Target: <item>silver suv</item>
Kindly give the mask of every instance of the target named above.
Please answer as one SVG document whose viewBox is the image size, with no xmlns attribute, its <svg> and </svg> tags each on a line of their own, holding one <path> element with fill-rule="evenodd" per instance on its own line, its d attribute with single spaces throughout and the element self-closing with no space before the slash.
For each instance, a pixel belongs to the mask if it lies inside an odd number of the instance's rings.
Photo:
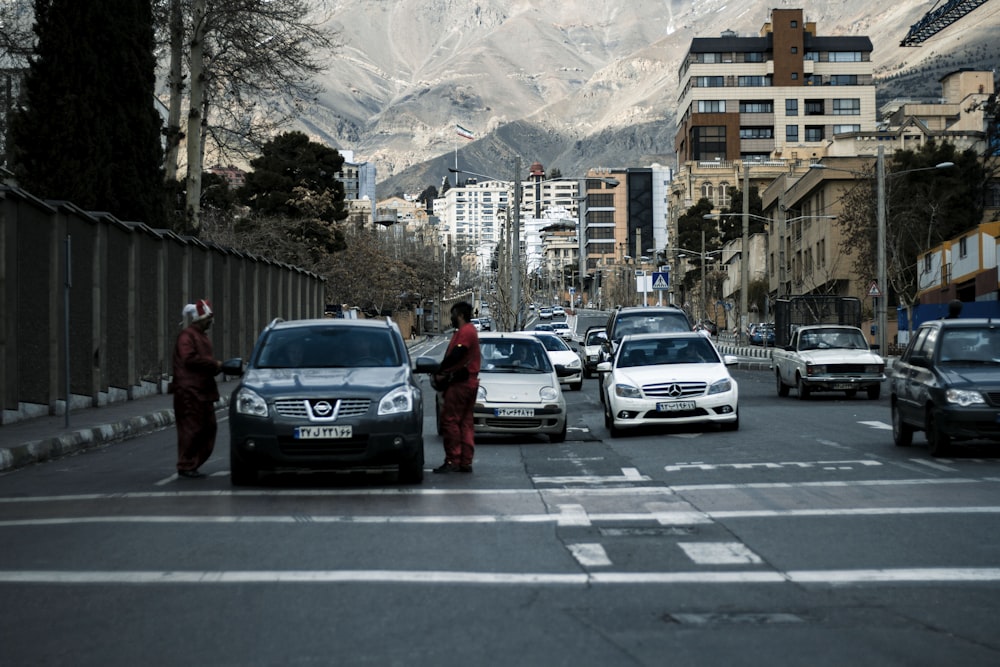
<svg viewBox="0 0 1000 667">
<path fill-rule="evenodd" d="M 398 327 L 389 320 L 316 319 L 272 322 L 261 334 L 244 369 L 240 358 L 226 363 L 223 370 L 228 375 L 243 375 L 231 398 L 229 413 L 231 480 L 234 486 L 256 483 L 260 471 L 392 468 L 403 483 L 421 483 L 423 476 L 423 408 L 421 391 L 411 369 L 409 356 Z"/>
</svg>

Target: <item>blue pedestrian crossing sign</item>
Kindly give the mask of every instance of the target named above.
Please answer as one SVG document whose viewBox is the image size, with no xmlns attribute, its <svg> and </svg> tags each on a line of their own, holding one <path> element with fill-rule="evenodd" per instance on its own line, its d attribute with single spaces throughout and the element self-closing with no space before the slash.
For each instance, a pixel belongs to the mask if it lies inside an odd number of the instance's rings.
<svg viewBox="0 0 1000 667">
<path fill-rule="evenodd" d="M 664 290 L 669 289 L 669 271 L 665 272 L 652 272 L 652 289 L 657 290 Z"/>
</svg>

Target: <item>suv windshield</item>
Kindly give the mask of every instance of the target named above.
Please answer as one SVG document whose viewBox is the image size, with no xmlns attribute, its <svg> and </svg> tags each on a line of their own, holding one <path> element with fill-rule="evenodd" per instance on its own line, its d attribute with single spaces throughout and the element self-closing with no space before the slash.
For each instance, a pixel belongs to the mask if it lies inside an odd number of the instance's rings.
<svg viewBox="0 0 1000 667">
<path fill-rule="evenodd" d="M 369 328 L 322 325 L 276 329 L 270 333 L 262 343 L 254 364 L 258 368 L 326 368 L 395 367 L 403 363 L 389 331 Z"/>
</svg>

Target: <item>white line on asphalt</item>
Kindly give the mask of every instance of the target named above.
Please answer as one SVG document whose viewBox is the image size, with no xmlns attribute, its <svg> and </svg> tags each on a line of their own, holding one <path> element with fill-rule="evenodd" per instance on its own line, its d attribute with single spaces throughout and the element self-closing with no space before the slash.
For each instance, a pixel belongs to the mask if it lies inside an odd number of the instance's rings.
<svg viewBox="0 0 1000 667">
<path fill-rule="evenodd" d="M 374 583 L 509 585 L 572 585 L 727 584 L 787 583 L 832 585 L 894 583 L 1000 583 L 1000 568 L 887 568 L 859 570 L 810 570 L 782 572 L 763 571 L 711 572 L 607 572 L 563 574 L 555 573 L 512 573 L 398 570 L 240 571 L 0 571 L 0 583 L 28 584 L 32 583 L 76 585 L 89 584 L 184 584 L 311 583 Z"/>
<path fill-rule="evenodd" d="M 800 488 L 845 487 L 925 485 L 954 484 L 971 484 L 1000 481 L 986 478 L 981 480 L 964 478 L 922 478 L 918 479 L 884 480 L 826 481 L 787 483 L 776 482 L 772 483 L 716 484 L 692 485 L 671 485 L 666 487 L 675 492 L 687 492 L 729 490 L 779 488 L 787 489 Z"/>
<path fill-rule="evenodd" d="M 178 479 L 178 475 L 175 473 L 171 475 L 156 482 L 155 483 L 156 486 L 163 486 L 174 481 Z"/>
<path fill-rule="evenodd" d="M 711 523 L 711 519 L 701 512 L 695 510 L 687 503 L 648 502 L 643 505 L 660 525 L 670 526 L 681 525 L 689 525 Z"/>
<path fill-rule="evenodd" d="M 679 464 L 664 466 L 665 472 L 678 472 L 690 470 L 711 471 L 726 469 L 741 470 L 764 469 L 770 470 L 787 468 L 800 469 L 840 469 L 849 470 L 856 465 L 864 467 L 874 467 L 884 465 L 880 462 L 873 460 L 847 460 L 843 461 L 802 461 L 764 462 L 724 463 L 709 464 L 703 463 Z"/>
<path fill-rule="evenodd" d="M 742 543 L 738 542 L 682 542 L 677 544 L 694 563 L 702 565 L 734 565 L 757 564 L 763 563 L 762 559 Z"/>
<path fill-rule="evenodd" d="M 661 525 L 689 525 L 727 519 L 753 519 L 819 517 L 852 517 L 983 514 L 1000 514 L 1000 506 L 911 507 L 825 508 L 789 510 L 724 510 L 701 512 L 656 512 L 588 513 L 580 505 L 559 505 L 560 513 L 518 514 L 420 515 L 308 515 L 308 521 L 303 521 L 304 515 L 140 515 L 79 516 L 0 520 L 0 528 L 9 527 L 57 525 L 90 523 L 123 524 L 159 523 L 198 524 L 326 524 L 340 523 L 358 525 L 367 524 L 450 524 L 454 525 L 477 524 L 553 523 L 562 526 L 589 526 L 597 522 L 655 522 Z"/>
<path fill-rule="evenodd" d="M 582 566 L 589 567 L 597 567 L 610 566 L 612 563 L 602 545 L 598 543 L 579 543 L 566 545 L 572 555 Z"/>
<path fill-rule="evenodd" d="M 638 474 L 638 472 L 632 469 L 634 473 L 629 473 L 619 476 L 605 476 L 591 475 L 569 476 L 533 476 L 532 481 L 536 483 L 561 484 L 586 484 L 590 485 L 620 483 L 629 483 L 651 481 L 649 476 Z"/>
<path fill-rule="evenodd" d="M 649 480 L 650 478 L 646 476 L 640 474 L 637 468 L 628 468 L 620 468 L 624 476 L 629 479 L 641 481 Z"/>
<path fill-rule="evenodd" d="M 943 465 L 933 462 L 917 458 L 911 458 L 910 461 L 922 465 L 932 468 L 936 470 L 948 472 L 958 472 L 958 469 Z"/>
<path fill-rule="evenodd" d="M 892 430 L 892 426 L 890 424 L 880 421 L 860 421 L 857 423 L 868 426 L 875 429 L 882 430 Z"/>
</svg>

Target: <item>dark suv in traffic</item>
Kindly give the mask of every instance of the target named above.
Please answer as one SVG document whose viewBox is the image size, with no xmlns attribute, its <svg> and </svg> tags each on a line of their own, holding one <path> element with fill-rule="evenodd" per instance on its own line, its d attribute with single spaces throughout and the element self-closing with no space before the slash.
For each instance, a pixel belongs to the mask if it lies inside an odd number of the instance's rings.
<svg viewBox="0 0 1000 667">
<path fill-rule="evenodd" d="M 229 410 L 231 480 L 234 485 L 254 484 L 260 471 L 363 469 L 390 468 L 397 471 L 402 483 L 421 483 L 423 476 L 423 408 L 421 391 L 411 369 L 409 356 L 398 327 L 389 320 L 320 319 L 289 321 L 274 320 L 261 334 L 244 369 L 240 359 L 225 363 L 224 373 L 243 376 L 232 395 Z"/>
<path fill-rule="evenodd" d="M 939 456 L 946 454 L 954 440 L 1000 440 L 1000 322 L 982 319 L 948 319 L 927 322 L 920 326 L 901 357 L 888 371 L 893 436 L 896 446 L 910 446 L 915 430 L 924 430 L 932 455 Z"/>
<path fill-rule="evenodd" d="M 654 333 L 690 332 L 693 328 L 691 321 L 683 310 L 675 306 L 657 306 L 655 307 L 620 307 L 611 312 L 605 328 L 607 339 L 603 345 L 605 351 L 604 360 L 610 360 L 623 336 Z"/>
</svg>

